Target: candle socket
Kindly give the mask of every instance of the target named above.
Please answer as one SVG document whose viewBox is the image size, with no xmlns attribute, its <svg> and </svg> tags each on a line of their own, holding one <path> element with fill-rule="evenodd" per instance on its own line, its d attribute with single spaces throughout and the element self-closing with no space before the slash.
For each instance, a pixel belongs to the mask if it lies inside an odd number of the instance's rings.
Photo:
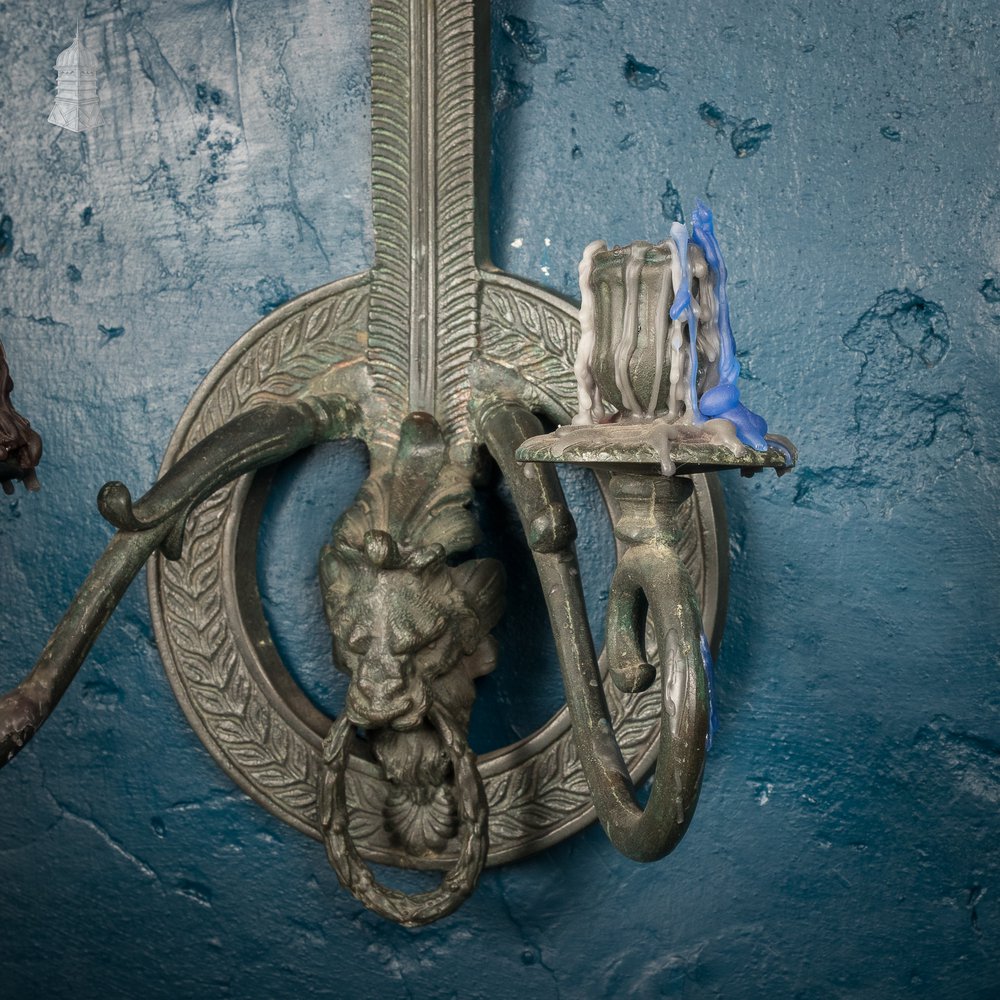
<svg viewBox="0 0 1000 1000">
<path fill-rule="evenodd" d="M 659 244 L 637 241 L 625 246 L 595 252 L 587 279 L 593 294 L 593 317 L 595 340 L 591 362 L 592 373 L 603 399 L 622 413 L 655 415 L 669 410 L 671 379 L 689 380 L 687 334 L 682 324 L 670 320 L 669 311 L 674 299 L 674 271 L 678 266 L 675 247 L 668 241 Z M 708 272 L 701 250 L 693 246 L 687 250 L 692 274 L 692 297 L 697 298 L 701 277 Z M 684 345 L 681 351 L 671 351 L 670 336 L 683 331 Z M 705 363 L 699 352 L 699 385 L 704 381 Z M 681 372 L 671 372 L 679 363 L 686 369 Z"/>
</svg>

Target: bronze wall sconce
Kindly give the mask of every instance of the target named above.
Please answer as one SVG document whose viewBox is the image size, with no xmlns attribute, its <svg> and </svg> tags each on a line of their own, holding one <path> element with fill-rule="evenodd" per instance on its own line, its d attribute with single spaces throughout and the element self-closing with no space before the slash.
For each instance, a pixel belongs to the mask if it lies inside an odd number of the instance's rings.
<svg viewBox="0 0 1000 1000">
<path fill-rule="evenodd" d="M 597 818 L 621 852 L 644 862 L 666 855 L 682 837 L 695 809 L 710 730 L 711 647 L 722 638 L 726 572 L 725 517 L 715 471 L 791 467 L 795 451 L 739 402 L 722 262 L 707 211 L 696 217 L 692 246 L 682 225 L 662 244 L 588 248 L 581 266 L 582 309 L 489 264 L 485 170 L 489 146 L 488 3 L 477 0 L 372 0 L 372 166 L 376 255 L 371 270 L 310 291 L 262 320 L 225 354 L 192 398 L 172 439 L 157 484 L 137 501 L 121 483 L 108 483 L 97 498 L 100 512 L 118 529 L 26 680 L 0 700 L 0 764 L 10 760 L 50 714 L 129 584 L 148 559 L 153 623 L 170 682 L 192 726 L 223 769 L 256 801 L 298 830 L 323 841 L 340 882 L 371 910 L 410 927 L 452 912 L 471 893 L 484 866 L 504 863 L 555 843 Z M 256 539 L 269 483 L 264 468 L 321 441 L 360 438 L 370 450 L 370 475 L 320 554 L 319 572 L 337 667 L 351 676 L 344 711 L 331 721 L 296 685 L 275 649 L 262 611 L 255 573 Z M 460 560 L 479 537 L 468 503 L 491 461 L 509 484 L 542 583 L 563 674 L 567 706 L 527 740 L 476 759 L 466 739 L 476 680 L 496 665 L 493 628 L 503 613 L 505 576 L 496 559 Z M 609 598 L 606 656 L 598 657 L 587 620 L 574 545 L 576 529 L 552 463 L 573 462 L 592 469 L 601 484 L 620 549 Z M 378 883 L 368 865 L 372 862 L 445 872 L 437 889 L 412 896 Z M 656 761 L 656 775 L 646 809 L 636 804 L 635 785 Z M 544 435 L 541 418 L 563 428 Z"/>
</svg>

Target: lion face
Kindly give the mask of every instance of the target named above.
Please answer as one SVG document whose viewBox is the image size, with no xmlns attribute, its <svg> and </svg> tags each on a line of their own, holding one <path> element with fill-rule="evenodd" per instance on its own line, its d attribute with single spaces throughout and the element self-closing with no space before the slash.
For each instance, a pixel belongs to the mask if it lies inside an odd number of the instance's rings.
<svg viewBox="0 0 1000 1000">
<path fill-rule="evenodd" d="M 474 696 L 472 681 L 492 669 L 496 657 L 487 631 L 496 623 L 480 611 L 497 603 L 488 591 L 502 585 L 502 573 L 492 560 L 479 560 L 456 567 L 447 566 L 440 546 L 403 553 L 386 532 L 367 531 L 363 551 L 332 549 L 327 560 L 325 604 L 333 638 L 334 662 L 351 677 L 345 709 L 353 722 L 367 728 L 389 727 L 403 731 L 415 728 L 424 720 L 431 697 L 459 717 L 467 716 Z"/>
</svg>

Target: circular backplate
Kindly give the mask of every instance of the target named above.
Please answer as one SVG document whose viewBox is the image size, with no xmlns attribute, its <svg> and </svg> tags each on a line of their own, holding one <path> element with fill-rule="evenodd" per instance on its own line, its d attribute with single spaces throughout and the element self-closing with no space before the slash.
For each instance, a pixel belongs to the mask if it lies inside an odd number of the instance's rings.
<svg viewBox="0 0 1000 1000">
<path fill-rule="evenodd" d="M 245 477 L 220 490 L 190 516 L 182 558 L 172 563 L 159 554 L 149 569 L 149 593 L 155 632 L 168 677 L 189 722 L 218 763 L 235 782 L 264 807 L 300 831 L 320 839 L 316 791 L 322 740 L 332 724 L 295 682 L 277 654 L 261 607 L 256 578 L 256 538 L 270 477 L 263 473 Z M 289 303 L 256 325 L 227 352 L 197 391 L 180 420 L 164 461 L 163 472 L 193 445 L 233 417 L 263 401 L 332 393 L 370 399 L 367 369 L 368 274 L 363 274 L 318 288 Z M 470 362 L 475 383 L 499 385 L 556 424 L 566 421 L 576 402 L 573 362 L 579 331 L 575 308 L 565 300 L 510 276 L 483 272 L 480 291 L 479 352 Z M 596 818 L 575 746 L 565 705 L 529 738 L 478 758 L 489 804 L 489 865 L 511 861 L 558 842 Z M 725 514 L 715 478 L 695 475 L 694 503 L 689 504 L 682 554 L 701 601 L 705 629 L 714 650 L 721 638 L 726 598 Z M 367 860 L 400 864 L 399 852 L 389 843 L 382 818 L 388 783 L 373 760 L 352 756 L 347 785 L 352 835 Z M 659 742 L 659 681 L 642 694 L 624 694 L 608 682 L 606 692 L 615 730 L 630 772 L 637 781 L 651 768 Z M 431 861 L 412 859 L 412 867 L 443 868 L 453 862 L 454 848 Z M 388 419 L 375 400 L 370 412 L 372 425 Z M 604 491 L 611 519 L 618 514 Z M 388 415 L 401 423 L 405 414 Z"/>
</svg>

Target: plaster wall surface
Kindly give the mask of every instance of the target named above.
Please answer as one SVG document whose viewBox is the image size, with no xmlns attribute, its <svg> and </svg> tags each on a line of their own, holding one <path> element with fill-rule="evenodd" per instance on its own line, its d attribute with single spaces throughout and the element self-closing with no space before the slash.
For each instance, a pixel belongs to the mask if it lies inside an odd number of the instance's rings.
<svg viewBox="0 0 1000 1000">
<path fill-rule="evenodd" d="M 938 4 L 617 0 L 494 0 L 492 246 L 497 265 L 572 296 L 579 251 L 592 239 L 658 238 L 702 196 L 711 202 L 728 262 L 745 401 L 801 446 L 801 468 L 787 478 L 727 479 L 732 565 L 730 620 L 717 667 L 720 723 L 696 820 L 676 853 L 651 867 L 621 859 L 596 827 L 521 864 L 487 872 L 475 897 L 453 917 L 417 933 L 386 925 L 340 891 L 320 847 L 269 816 L 228 783 L 186 724 L 161 669 L 142 583 L 134 585 L 52 720 L 0 777 L 0 996 L 71 997 L 601 997 L 992 998 L 1000 994 L 1000 614 L 997 409 L 1000 360 L 1000 57 L 997 6 L 984 0 Z M 214 360 L 257 319 L 296 294 L 367 267 L 371 258 L 367 5 L 340 0 L 87 0 L 80 35 L 97 58 L 105 126 L 77 136 L 48 125 L 56 54 L 72 40 L 72 16 L 55 4 L 0 2 L 0 329 L 16 384 L 14 402 L 45 438 L 41 494 L 0 499 L 0 687 L 10 687 L 29 667 L 110 533 L 93 508 L 99 485 L 117 477 L 139 492 L 153 481 L 173 426 Z M 319 544 L 365 474 L 362 450 L 331 445 L 283 470 L 265 527 L 259 575 L 275 637 L 303 685 L 332 712 L 342 694 L 330 668 L 314 567 Z M 512 538 L 512 599 L 528 618 L 506 628 L 505 662 L 484 687 L 473 735 L 482 750 L 523 736 L 559 704 L 557 670 L 532 611 L 534 585 Z M 595 614 L 601 610 L 611 541 L 582 478 L 571 490 L 589 536 L 580 549 Z M 503 527 L 504 506 L 482 510 Z"/>
</svg>

